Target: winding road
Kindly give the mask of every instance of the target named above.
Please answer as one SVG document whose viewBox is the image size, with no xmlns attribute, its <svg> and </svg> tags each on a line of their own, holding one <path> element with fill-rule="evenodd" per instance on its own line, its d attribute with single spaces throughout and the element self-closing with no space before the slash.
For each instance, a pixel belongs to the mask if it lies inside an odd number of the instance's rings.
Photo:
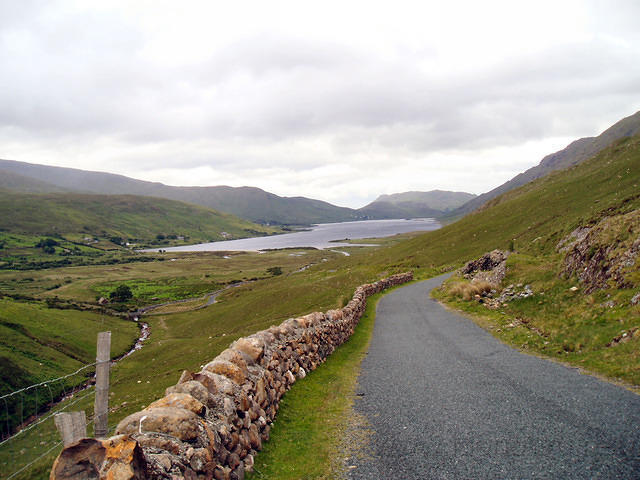
<svg viewBox="0 0 640 480">
<path fill-rule="evenodd" d="M 366 454 L 349 459 L 349 479 L 584 479 L 601 478 L 640 479 L 640 396 L 620 387 L 581 373 L 576 369 L 519 352 L 503 344 L 468 319 L 444 308 L 429 296 L 429 292 L 447 277 L 442 276 L 398 289 L 383 297 L 378 304 L 376 324 L 369 352 L 362 365 L 355 411 L 365 417 L 371 432 Z"/>
</svg>

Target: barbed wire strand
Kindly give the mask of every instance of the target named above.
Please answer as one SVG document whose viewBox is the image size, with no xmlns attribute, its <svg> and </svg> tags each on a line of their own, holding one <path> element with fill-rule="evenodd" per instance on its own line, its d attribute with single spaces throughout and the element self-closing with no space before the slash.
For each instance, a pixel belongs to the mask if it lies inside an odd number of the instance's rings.
<svg viewBox="0 0 640 480">
<path fill-rule="evenodd" d="M 45 457 L 55 449 L 61 445 L 64 441 L 59 441 L 50 448 L 50 449 L 45 452 L 38 457 L 11 474 L 6 480 L 9 480 L 33 465 Z M 117 427 L 117 423 L 108 428 L 108 432 L 113 432 Z M 93 417 L 86 425 L 87 428 L 93 424 L 95 420 Z M 82 400 L 78 399 L 77 401 Z M 85 396 L 81 398 L 85 398 Z"/>
<path fill-rule="evenodd" d="M 16 391 L 0 396 L 0 399 L 4 399 L 18 394 L 37 387 L 42 386 L 46 386 L 50 383 L 54 383 L 56 382 L 73 376 L 88 368 L 95 366 L 101 363 L 105 363 L 106 361 L 102 362 L 96 362 L 89 364 L 84 365 L 74 372 L 57 378 L 48 380 L 35 384 L 28 386 Z"/>
<path fill-rule="evenodd" d="M 10 437 L 0 442 L 0 446 L 14 439 L 25 432 L 28 431 L 52 417 L 56 414 L 64 411 L 73 405 L 90 396 L 94 392 L 90 391 L 90 392 L 59 409 L 54 411 L 50 412 L 50 414 L 44 416 L 36 422 L 21 430 L 16 433 Z"/>
</svg>

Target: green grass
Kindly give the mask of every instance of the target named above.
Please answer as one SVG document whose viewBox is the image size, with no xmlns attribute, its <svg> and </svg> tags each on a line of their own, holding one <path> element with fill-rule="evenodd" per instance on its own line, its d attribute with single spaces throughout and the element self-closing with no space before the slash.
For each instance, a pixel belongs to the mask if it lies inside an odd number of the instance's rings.
<svg viewBox="0 0 640 480">
<path fill-rule="evenodd" d="M 131 289 L 135 302 L 139 304 L 156 303 L 201 296 L 207 293 L 220 289 L 222 285 L 211 282 L 204 282 L 198 279 L 194 279 L 187 277 L 177 277 L 175 278 L 166 278 L 159 281 L 154 281 L 143 279 L 133 279 L 120 282 L 108 282 L 95 286 L 94 288 L 98 295 L 103 297 L 108 298 L 118 285 L 125 284 Z"/>
<path fill-rule="evenodd" d="M 366 310 L 353 335 L 347 342 L 334 351 L 324 364 L 301 380 L 297 381 L 281 400 L 279 413 L 271 431 L 271 437 L 257 457 L 253 474 L 247 476 L 248 479 L 325 479 L 338 478 L 344 457 L 336 454 L 342 445 L 348 426 L 360 364 L 367 351 L 373 331 L 377 302 L 382 294 L 378 294 L 368 299 Z"/>
</svg>

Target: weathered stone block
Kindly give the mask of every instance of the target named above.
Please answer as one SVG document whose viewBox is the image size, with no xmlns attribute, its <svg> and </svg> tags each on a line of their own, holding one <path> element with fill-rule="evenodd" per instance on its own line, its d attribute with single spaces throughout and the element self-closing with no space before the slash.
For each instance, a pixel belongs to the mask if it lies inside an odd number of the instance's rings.
<svg viewBox="0 0 640 480">
<path fill-rule="evenodd" d="M 248 372 L 243 371 L 240 367 L 235 364 L 225 360 L 216 359 L 205 366 L 205 368 L 209 372 L 218 374 L 228 378 L 239 385 L 246 381 Z"/>
<path fill-rule="evenodd" d="M 173 436 L 183 441 L 189 441 L 197 438 L 201 421 L 200 417 L 191 411 L 180 408 L 170 407 L 165 407 L 137 412 L 123 419 L 117 426 L 116 433 L 133 435 L 148 432 L 158 432 Z"/>
<path fill-rule="evenodd" d="M 265 343 L 264 340 L 256 336 L 252 337 L 241 338 L 232 344 L 233 349 L 241 351 L 249 357 L 253 363 L 259 363 L 262 358 L 264 354 Z"/>
<path fill-rule="evenodd" d="M 171 393 L 147 406 L 146 410 L 151 410 L 156 408 L 175 407 L 188 410 L 200 416 L 204 415 L 206 408 L 202 403 L 189 394 L 183 393 Z"/>
<path fill-rule="evenodd" d="M 177 384 L 177 385 L 169 387 L 165 390 L 165 395 L 176 394 L 187 394 L 191 396 L 207 407 L 212 407 L 211 403 L 210 392 L 202 383 L 195 380 L 191 380 L 186 382 Z"/>
<path fill-rule="evenodd" d="M 89 478 L 117 480 L 141 480 L 146 478 L 146 462 L 141 449 L 135 440 L 125 435 L 117 435 L 106 440 L 90 439 L 83 439 L 65 448 L 55 461 L 50 476 L 50 480 L 83 480 Z"/>
</svg>

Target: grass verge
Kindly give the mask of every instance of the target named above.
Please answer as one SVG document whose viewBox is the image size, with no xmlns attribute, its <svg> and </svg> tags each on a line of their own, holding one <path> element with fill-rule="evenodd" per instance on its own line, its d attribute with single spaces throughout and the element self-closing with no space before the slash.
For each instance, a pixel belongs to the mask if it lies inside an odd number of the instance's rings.
<svg viewBox="0 0 640 480">
<path fill-rule="evenodd" d="M 271 437 L 257 457 L 254 472 L 246 477 L 251 480 L 266 479 L 329 479 L 339 477 L 343 464 L 343 457 L 336 455 L 347 427 L 348 412 L 352 407 L 356 384 L 362 360 L 368 349 L 374 327 L 376 306 L 383 293 L 369 297 L 366 310 L 351 338 L 334 352 L 321 367 L 309 374 L 306 378 L 295 383 L 291 390 L 284 396 L 271 432 Z"/>
</svg>

